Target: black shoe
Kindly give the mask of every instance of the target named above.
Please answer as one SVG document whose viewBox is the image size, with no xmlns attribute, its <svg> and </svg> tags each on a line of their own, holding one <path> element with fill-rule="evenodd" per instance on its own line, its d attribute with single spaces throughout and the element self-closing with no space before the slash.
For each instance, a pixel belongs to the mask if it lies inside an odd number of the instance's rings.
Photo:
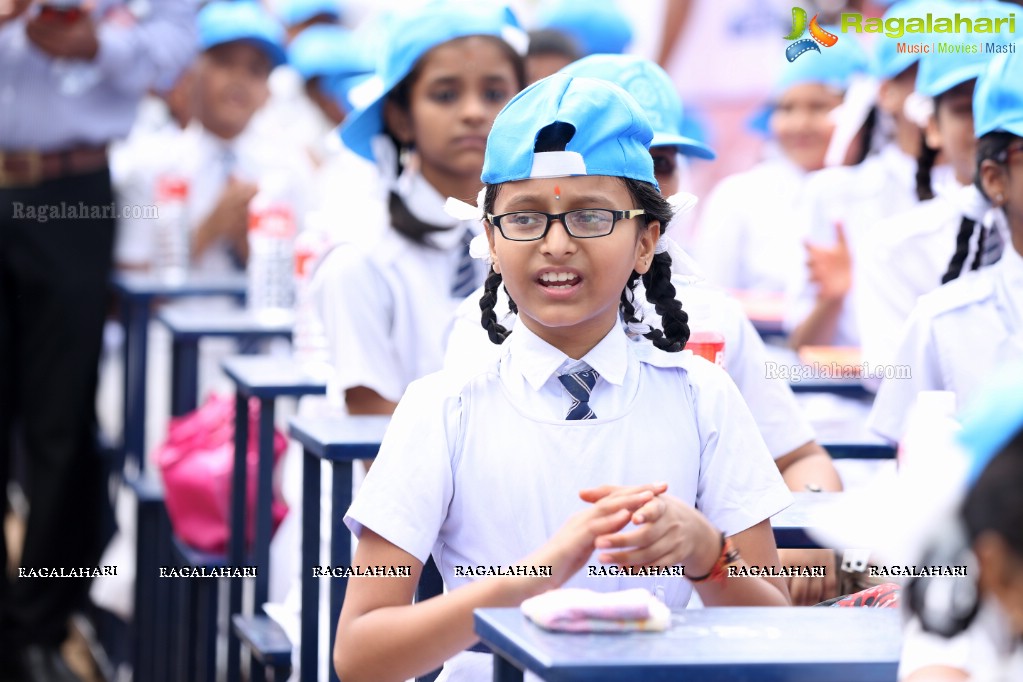
<svg viewBox="0 0 1023 682">
<path fill-rule="evenodd" d="M 28 645 L 22 651 L 21 656 L 22 678 L 23 682 L 82 682 L 81 678 L 69 668 L 61 655 L 59 647 L 54 645 Z"/>
</svg>

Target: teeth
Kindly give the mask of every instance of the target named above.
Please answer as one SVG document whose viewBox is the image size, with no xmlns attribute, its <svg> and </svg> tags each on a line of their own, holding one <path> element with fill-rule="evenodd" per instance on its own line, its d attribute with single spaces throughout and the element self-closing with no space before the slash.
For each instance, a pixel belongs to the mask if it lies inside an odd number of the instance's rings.
<svg viewBox="0 0 1023 682">
<path fill-rule="evenodd" d="M 575 274 L 566 272 L 556 273 L 548 272 L 541 275 L 541 280 L 545 282 L 565 282 L 574 281 L 579 278 Z"/>
</svg>

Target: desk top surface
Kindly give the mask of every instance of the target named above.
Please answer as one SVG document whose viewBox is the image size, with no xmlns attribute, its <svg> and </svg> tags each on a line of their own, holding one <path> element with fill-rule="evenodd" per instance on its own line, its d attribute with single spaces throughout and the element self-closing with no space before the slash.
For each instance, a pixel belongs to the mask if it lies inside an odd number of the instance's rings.
<svg viewBox="0 0 1023 682">
<path fill-rule="evenodd" d="M 195 273 L 189 274 L 185 280 L 179 282 L 169 281 L 155 274 L 146 272 L 117 272 L 111 278 L 111 285 L 122 295 L 140 297 L 177 297 L 207 295 L 244 295 L 246 291 L 247 279 L 244 272 L 214 275 Z"/>
<path fill-rule="evenodd" d="M 762 679 L 811 680 L 828 679 L 895 680 L 901 646 L 901 623 L 898 609 L 804 607 L 796 608 L 715 607 L 673 613 L 671 629 L 658 633 L 576 634 L 547 632 L 527 620 L 518 608 L 482 609 L 475 611 L 475 629 L 485 643 L 514 662 L 544 676 L 548 680 L 585 680 L 593 682 L 644 679 Z M 694 676 L 676 677 L 686 670 Z"/>
<path fill-rule="evenodd" d="M 312 376 L 295 358 L 261 355 L 228 357 L 222 363 L 224 371 L 245 394 L 258 397 L 321 395 L 326 393 L 326 381 Z"/>
<path fill-rule="evenodd" d="M 176 309 L 168 308 L 158 312 L 157 317 L 171 332 L 177 338 L 196 338 L 206 336 L 251 337 L 283 336 L 290 337 L 294 324 L 293 316 L 288 314 L 273 316 L 261 315 L 246 309 L 216 310 Z"/>
<path fill-rule="evenodd" d="M 289 434 L 303 445 L 308 452 L 323 459 L 338 461 L 349 461 L 355 459 L 366 459 L 374 457 L 382 440 L 390 421 L 390 416 L 352 416 L 340 414 L 336 417 L 293 417 L 289 423 Z"/>
</svg>

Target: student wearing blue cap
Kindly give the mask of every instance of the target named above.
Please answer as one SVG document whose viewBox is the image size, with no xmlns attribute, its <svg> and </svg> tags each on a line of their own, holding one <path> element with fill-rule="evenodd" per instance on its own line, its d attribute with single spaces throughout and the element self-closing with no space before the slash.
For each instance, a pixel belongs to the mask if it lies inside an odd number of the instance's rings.
<svg viewBox="0 0 1023 682">
<path fill-rule="evenodd" d="M 767 358 L 763 342 L 737 300 L 711 287 L 690 284 L 696 273 L 679 273 L 680 263 L 674 263 L 678 276 L 674 281 L 679 297 L 691 315 L 695 307 L 706 311 L 704 322 L 722 333 L 725 339 L 723 366 L 738 386 L 771 453 L 790 488 L 794 490 L 841 490 L 841 482 L 828 454 L 814 441 L 813 431 L 803 416 L 786 381 L 767 379 L 763 368 Z M 709 148 L 680 133 L 678 122 L 682 117 L 682 105 L 667 74 L 652 61 L 634 55 L 591 55 L 563 69 L 567 75 L 604 79 L 618 85 L 641 101 L 653 131 L 650 152 L 654 165 L 654 173 L 663 196 L 670 197 L 679 191 L 679 159 L 706 158 L 713 153 Z M 477 358 L 498 358 L 502 347 L 491 344 L 479 324 L 480 310 L 479 302 L 484 292 L 481 287 L 460 305 L 448 339 L 445 366 L 451 368 L 463 366 Z M 789 585 L 794 604 L 814 604 L 837 595 L 834 568 L 827 582 L 808 578 L 805 585 Z M 498 291 L 494 307 L 499 322 L 509 330 L 517 321 L 510 311 L 506 291 Z M 804 565 L 833 561 L 833 554 L 824 560 L 782 555 L 783 560 Z M 656 318 L 656 311 L 645 305 L 641 317 Z M 637 300 L 643 302 L 642 283 L 637 283 Z M 632 334 L 633 340 L 643 341 L 642 337 Z"/>
<path fill-rule="evenodd" d="M 749 170 L 726 178 L 716 186 L 707 201 L 697 231 L 694 253 L 712 282 L 728 289 L 782 295 L 801 259 L 800 234 L 791 214 L 809 174 L 823 167 L 825 154 L 834 128 L 831 113 L 839 104 L 852 79 L 867 69 L 867 57 L 851 34 L 818 54 L 809 54 L 784 67 L 773 89 L 770 102 L 757 117 L 756 125 L 774 139 L 778 153 Z"/>
<path fill-rule="evenodd" d="M 300 150 L 252 129 L 253 118 L 268 99 L 267 80 L 272 69 L 285 61 L 283 31 L 277 21 L 255 3 L 219 1 L 206 5 L 196 16 L 201 52 L 192 67 L 193 121 L 178 135 L 162 140 L 160 148 L 140 156 L 138 166 L 125 174 L 120 188 L 123 201 L 130 205 L 154 205 L 161 179 L 173 177 L 187 182 L 186 214 L 190 229 L 192 268 L 210 273 L 235 271 L 247 262 L 248 205 L 259 189 L 259 183 L 270 175 L 290 178 L 291 197 L 297 208 L 303 204 L 303 188 L 310 175 L 309 163 Z M 150 219 L 122 219 L 116 251 L 118 261 L 123 267 L 144 268 L 155 262 L 158 245 Z"/>
<path fill-rule="evenodd" d="M 779 563 L 768 519 L 791 499 L 734 385 L 719 368 L 681 351 L 690 335 L 686 317 L 671 285 L 671 257 L 657 247 L 673 211 L 659 193 L 648 148 L 653 133 L 640 105 L 625 91 L 606 81 L 556 74 L 526 88 L 499 114 L 487 143 L 482 204 L 492 265 L 481 307 L 488 336 L 503 347 L 499 361 L 434 374 L 413 384 L 402 398 L 378 457 L 344 520 L 360 540 L 354 563 L 410 565 L 412 577 L 383 580 L 357 578 L 349 581 L 333 658 L 341 679 L 403 680 L 445 663 L 445 680 L 474 680 L 489 676 L 492 662 L 475 643 L 471 620 L 474 607 L 517 605 L 530 596 L 563 586 L 609 591 L 641 586 L 662 595 L 668 607 L 684 608 L 695 586 L 706 605 L 782 605 L 790 603 L 784 583 L 772 578 L 726 579 L 727 566 Z M 620 320 L 638 322 L 633 289 L 640 278 L 663 323 L 645 332 L 651 343 L 630 343 Z M 447 593 L 422 603 L 411 603 L 421 567 L 432 552 L 446 583 Z M 601 575 L 600 567 L 685 565 L 687 580 Z M 520 320 L 511 333 L 498 323 L 490 307 L 500 286 L 506 286 Z M 476 578 L 458 570 L 479 565 L 537 567 L 546 577 L 511 575 Z"/>
<path fill-rule="evenodd" d="M 976 170 L 976 139 L 974 134 L 973 97 L 976 81 L 994 54 L 986 51 L 962 54 L 925 54 L 920 58 L 915 97 L 927 97 L 933 112 L 929 117 L 917 173 L 917 193 L 921 201 L 918 205 L 879 222 L 869 230 L 856 267 L 855 300 L 859 310 L 859 328 L 864 360 L 876 365 L 888 365 L 897 345 L 900 332 L 918 298 L 940 286 L 956 251 L 957 236 L 963 232 L 962 244 L 970 243 L 975 226 L 992 207 L 973 182 Z M 987 16 L 1006 13 L 1004 3 L 979 3 L 959 10 L 964 16 Z M 1002 243 L 997 232 L 984 245 L 986 262 L 993 262 L 1001 253 Z M 932 183 L 930 169 L 939 153 L 946 164 L 945 179 Z M 985 35 L 976 42 L 997 43 L 1010 36 Z M 964 253 L 961 262 L 975 261 L 975 253 Z"/>
<path fill-rule="evenodd" d="M 922 142 L 920 126 L 907 114 L 906 103 L 915 88 L 920 53 L 898 52 L 896 39 L 883 36 L 876 38 L 871 72 L 878 82 L 875 102 L 863 124 L 854 118 L 862 151 L 856 165 L 831 167 L 814 174 L 807 182 L 794 219 L 807 247 L 788 288 L 784 327 L 789 331 L 791 345 L 797 349 L 805 345 L 859 346 L 860 341 L 854 293 L 850 291 L 859 254 L 867 247 L 864 238 L 877 221 L 910 208 L 918 202 L 916 187 L 916 161 Z M 882 19 L 905 19 L 927 11 L 937 16 L 950 11 L 948 4 L 909 0 L 893 4 Z"/>
<path fill-rule="evenodd" d="M 377 165 L 385 193 L 385 223 L 364 220 L 362 215 L 342 222 L 362 244 L 335 249 L 321 265 L 322 301 L 336 372 L 336 385 L 351 413 L 390 413 L 410 382 L 442 366 L 444 327 L 457 304 L 483 280 L 483 270 L 468 258 L 467 242 L 482 229 L 478 223 L 454 220 L 442 210 L 447 196 L 469 199 L 477 194 L 486 139 L 497 111 L 524 85 L 521 51 L 525 36 L 507 9 L 483 4 L 438 1 L 394 17 L 377 74 L 359 88 L 362 106 L 349 115 L 340 131 L 345 147 Z"/>
<path fill-rule="evenodd" d="M 960 414 L 962 428 L 955 437 L 968 461 L 954 520 L 935 528 L 932 548 L 920 563 L 969 564 L 968 575 L 954 584 L 933 584 L 920 577 L 907 587 L 909 620 L 903 636 L 903 648 L 900 663 L 900 680 L 907 682 L 930 682 L 934 680 L 1015 680 L 1023 678 L 1023 651 L 1020 647 L 1023 624 L 1023 498 L 1019 495 L 1023 482 L 1023 365 L 1018 362 L 1005 366 L 999 375 L 989 380 Z"/>
<path fill-rule="evenodd" d="M 1007 363 L 1023 355 L 1023 169 L 1023 56 L 1018 54 L 996 55 L 977 83 L 973 105 L 975 134 L 977 138 L 977 187 L 992 206 L 980 223 L 965 226 L 956 242 L 957 249 L 947 274 L 948 283 L 920 298 L 904 327 L 892 362 L 912 367 L 911 379 L 883 381 L 875 401 L 869 424 L 877 433 L 894 442 L 903 436 L 907 408 L 920 390 L 953 390 L 962 405 L 969 400 L 986 378 L 996 374 Z M 974 269 L 983 263 L 984 244 L 998 232 L 1005 243 L 1000 259 L 993 266 Z M 976 255 L 967 261 L 971 238 L 979 242 Z"/>
</svg>

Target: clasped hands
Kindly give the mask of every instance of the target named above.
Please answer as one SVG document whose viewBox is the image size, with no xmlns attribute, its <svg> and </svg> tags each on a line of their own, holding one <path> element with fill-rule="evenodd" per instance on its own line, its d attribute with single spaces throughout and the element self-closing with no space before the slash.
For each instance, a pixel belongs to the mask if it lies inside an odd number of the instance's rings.
<svg viewBox="0 0 1023 682">
<path fill-rule="evenodd" d="M 720 549 L 720 532 L 696 509 L 667 493 L 668 487 L 666 482 L 634 486 L 602 486 L 580 491 L 579 497 L 591 505 L 572 516 L 549 541 L 526 560 L 528 564 L 552 566 L 551 587 L 558 587 L 587 564 L 594 551 L 599 551 L 598 562 L 625 566 L 657 566 L 684 565 L 688 574 L 706 575 L 716 563 Z M 626 530 L 630 521 L 635 527 Z"/>
</svg>

